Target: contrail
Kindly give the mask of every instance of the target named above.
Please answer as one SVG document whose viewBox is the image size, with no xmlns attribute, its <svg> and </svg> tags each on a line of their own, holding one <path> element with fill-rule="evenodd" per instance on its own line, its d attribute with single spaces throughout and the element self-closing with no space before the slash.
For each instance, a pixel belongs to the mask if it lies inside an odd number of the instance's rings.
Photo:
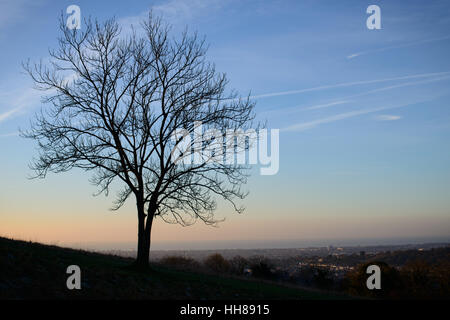
<svg viewBox="0 0 450 320">
<path fill-rule="evenodd" d="M 0 133 L 0 138 L 9 137 L 18 136 L 19 134 L 19 132 L 11 132 L 13 133 L 1 134 Z"/>
<path fill-rule="evenodd" d="M 428 39 L 414 42 L 401 45 L 393 46 L 386 47 L 377 49 L 359 52 L 352 54 L 348 55 L 346 59 L 351 59 L 359 56 L 368 54 L 372 53 L 385 51 L 395 49 L 407 47 L 419 45 L 431 42 L 440 41 L 450 39 L 450 35 L 445 37 L 432 39 Z"/>
<path fill-rule="evenodd" d="M 442 77 L 424 80 L 408 82 L 390 86 L 375 89 L 361 93 L 351 95 L 340 99 L 348 99 L 362 96 L 371 94 L 373 93 L 385 91 L 403 87 L 412 86 L 420 84 L 424 84 L 443 80 L 450 79 L 450 75 Z"/>
<path fill-rule="evenodd" d="M 312 110 L 326 108 L 333 106 L 342 104 L 350 102 L 351 101 L 345 100 L 339 100 L 341 101 L 336 101 L 324 104 L 317 105 L 304 108 L 302 109 L 305 110 Z"/>
<path fill-rule="evenodd" d="M 19 111 L 19 108 L 15 108 L 13 109 L 12 109 L 1 114 L 0 115 L 0 122 L 1 122 L 7 119 Z"/>
<path fill-rule="evenodd" d="M 350 102 L 351 101 L 345 100 L 341 100 L 339 101 L 332 101 L 332 102 L 315 105 L 304 108 L 299 108 L 302 106 L 290 107 L 286 108 L 280 107 L 282 108 L 276 108 L 262 111 L 258 114 L 266 114 L 275 113 L 275 112 L 279 114 L 280 112 L 287 113 L 292 113 L 304 110 L 311 110 L 325 108 Z"/>
<path fill-rule="evenodd" d="M 402 80 L 427 77 L 445 75 L 450 74 L 450 71 L 444 71 L 446 72 L 429 73 L 419 74 L 406 76 L 389 78 L 372 80 L 359 81 L 351 82 L 340 83 L 331 85 L 321 86 L 297 90 L 277 92 L 258 95 L 250 96 L 250 99 L 255 99 L 271 97 L 289 95 L 302 93 L 307 92 L 317 91 L 335 88 L 342 87 L 347 87 L 351 86 L 367 84 L 385 82 L 398 80 Z"/>
<path fill-rule="evenodd" d="M 386 110 L 392 109 L 399 108 L 420 103 L 433 100 L 434 99 L 427 99 L 423 100 L 417 101 L 416 102 L 400 104 L 398 105 L 381 107 L 366 109 L 362 109 L 344 113 L 342 113 L 328 117 L 307 122 L 299 123 L 283 128 L 282 131 L 302 131 L 313 128 L 321 124 L 334 122 L 345 119 L 357 116 L 376 112 Z"/>
<path fill-rule="evenodd" d="M 397 88 L 412 86 L 420 84 L 424 84 L 443 80 L 450 79 L 450 75 L 442 77 L 424 80 L 408 82 L 390 86 L 379 88 L 364 92 L 344 97 L 339 100 L 338 101 L 320 105 L 308 107 L 301 110 L 310 110 L 326 108 L 336 105 L 342 104 L 351 101 L 347 99 L 349 99 L 363 96 L 379 92 L 391 90 Z"/>
<path fill-rule="evenodd" d="M 302 111 L 303 110 L 313 110 L 326 108 L 351 102 L 350 98 L 351 99 L 379 92 L 386 91 L 398 88 L 423 84 L 445 80 L 450 79 L 450 75 L 442 77 L 423 80 L 407 82 L 371 90 L 360 93 L 342 97 L 337 100 L 331 101 L 327 103 L 320 104 L 307 107 L 301 108 L 301 106 L 285 108 L 279 108 L 267 110 L 261 112 L 258 114 L 266 114 L 276 112 L 279 114 L 281 112 L 285 113 Z"/>
</svg>

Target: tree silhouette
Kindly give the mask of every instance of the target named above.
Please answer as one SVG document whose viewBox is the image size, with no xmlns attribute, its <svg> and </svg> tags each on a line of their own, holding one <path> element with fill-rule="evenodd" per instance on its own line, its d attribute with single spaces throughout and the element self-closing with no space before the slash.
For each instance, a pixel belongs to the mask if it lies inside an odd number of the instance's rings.
<svg viewBox="0 0 450 320">
<path fill-rule="evenodd" d="M 228 82 L 225 74 L 216 72 L 214 65 L 206 61 L 206 43 L 195 34 L 191 35 L 186 31 L 174 38 L 170 38 L 170 26 L 150 14 L 142 26 L 143 33 L 122 34 L 119 24 L 113 19 L 101 23 L 89 20 L 84 23 L 82 30 L 67 30 L 62 17 L 59 25 L 62 33 L 57 50 L 50 50 L 50 63 L 24 63 L 24 67 L 36 84 L 37 88 L 48 92 L 44 99 L 46 106 L 36 115 L 28 131 L 23 132 L 23 136 L 37 140 L 40 152 L 31 165 L 38 177 L 45 177 L 48 172 L 62 172 L 75 168 L 93 171 L 92 182 L 99 187 L 99 192 L 108 194 L 114 181 L 121 181 L 122 185 L 112 209 L 118 210 L 131 195 L 135 197 L 138 217 L 138 247 L 136 264 L 141 267 L 148 267 L 152 224 L 157 216 L 168 222 L 189 225 L 199 219 L 209 225 L 217 224 L 214 214 L 217 197 L 230 201 L 235 211 L 242 211 L 235 201 L 247 195 L 240 189 L 248 174 L 246 165 L 221 161 L 226 156 L 218 150 L 223 146 L 229 146 L 229 151 L 242 152 L 249 148 L 249 142 L 243 142 L 226 132 L 249 129 L 254 116 L 254 105 L 248 98 L 242 99 L 233 91 L 226 89 Z M 195 131 L 200 123 L 207 133 L 216 128 L 213 134 L 186 139 L 187 134 Z M 202 161 L 189 161 L 193 150 L 193 158 Z"/>
</svg>

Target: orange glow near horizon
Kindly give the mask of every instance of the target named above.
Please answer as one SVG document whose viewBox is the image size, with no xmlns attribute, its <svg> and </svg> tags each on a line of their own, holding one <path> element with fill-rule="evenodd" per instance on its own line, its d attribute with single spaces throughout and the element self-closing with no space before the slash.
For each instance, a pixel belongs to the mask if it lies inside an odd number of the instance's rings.
<svg viewBox="0 0 450 320">
<path fill-rule="evenodd" d="M 425 231 L 431 228 L 438 230 L 438 234 L 445 236 L 450 227 L 447 218 L 428 220 L 422 217 L 405 219 L 404 217 L 363 217 L 341 216 L 324 218 L 320 216 L 297 219 L 284 218 L 280 219 L 270 218 L 259 220 L 254 217 L 236 214 L 229 217 L 217 227 L 206 226 L 200 223 L 187 227 L 164 223 L 159 219 L 155 222 L 152 234 L 152 240 L 153 244 L 169 242 L 182 247 L 185 242 L 204 242 L 206 246 L 214 247 L 214 243 L 218 241 L 247 241 L 262 240 L 267 241 L 315 239 L 375 238 L 392 237 L 406 237 L 414 234 L 418 237 L 424 237 L 428 235 Z M 109 218 L 90 216 L 65 218 L 59 215 L 59 219 L 41 219 L 37 216 L 28 217 L 18 216 L 3 218 L 0 228 L 0 235 L 19 239 L 53 244 L 68 245 L 78 244 L 87 246 L 91 243 L 136 243 L 136 221 L 132 216 L 119 214 Z"/>
</svg>

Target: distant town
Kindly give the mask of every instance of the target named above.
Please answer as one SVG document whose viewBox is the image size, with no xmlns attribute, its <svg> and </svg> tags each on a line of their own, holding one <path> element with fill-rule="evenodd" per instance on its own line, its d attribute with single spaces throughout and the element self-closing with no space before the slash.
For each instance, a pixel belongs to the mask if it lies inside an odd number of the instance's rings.
<svg viewBox="0 0 450 320">
<path fill-rule="evenodd" d="M 320 269 L 325 270 L 336 279 L 340 279 L 357 266 L 366 262 L 376 260 L 383 261 L 394 267 L 398 268 L 411 261 L 420 259 L 421 254 L 435 248 L 450 248 L 450 243 L 425 243 L 423 244 L 385 245 L 363 246 L 336 246 L 297 248 L 263 249 L 230 249 L 208 250 L 156 250 L 151 252 L 151 261 L 157 262 L 169 257 L 180 257 L 201 262 L 215 254 L 220 254 L 224 259 L 229 260 L 239 257 L 247 260 L 249 265 L 257 261 L 265 261 L 270 267 L 274 274 L 278 274 L 280 278 L 287 279 L 294 276 L 303 269 Z M 110 250 L 104 252 L 125 257 L 135 257 L 136 252 L 127 250 Z M 253 270 L 248 266 L 245 270 L 245 274 L 251 274 Z M 424 259 L 429 261 L 429 256 Z"/>
</svg>

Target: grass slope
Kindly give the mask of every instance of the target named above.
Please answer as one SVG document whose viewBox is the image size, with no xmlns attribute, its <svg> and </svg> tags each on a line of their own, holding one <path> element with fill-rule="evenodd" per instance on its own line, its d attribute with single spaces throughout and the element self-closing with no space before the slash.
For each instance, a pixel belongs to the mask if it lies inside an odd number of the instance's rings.
<svg viewBox="0 0 450 320">
<path fill-rule="evenodd" d="M 125 258 L 35 243 L 0 238 L 0 299 L 158 299 L 311 299 L 338 299 L 343 297 L 338 295 L 259 281 L 234 278 L 223 276 L 182 271 L 154 265 L 151 272 L 145 273 L 136 272 L 129 268 L 133 260 Z M 77 265 L 81 268 L 82 290 L 67 290 L 66 285 L 67 276 L 66 270 L 69 265 Z"/>
</svg>

